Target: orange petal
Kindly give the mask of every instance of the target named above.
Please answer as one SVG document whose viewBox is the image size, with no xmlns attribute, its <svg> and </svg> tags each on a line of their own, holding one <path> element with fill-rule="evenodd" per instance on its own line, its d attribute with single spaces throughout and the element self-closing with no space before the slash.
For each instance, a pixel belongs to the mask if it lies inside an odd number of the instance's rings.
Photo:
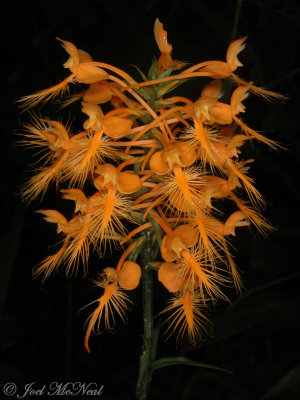
<svg viewBox="0 0 300 400">
<path fill-rule="evenodd" d="M 49 128 L 47 131 L 57 135 L 57 137 L 63 140 L 67 140 L 68 142 L 69 136 L 68 132 L 64 126 L 64 125 L 57 121 L 46 121 L 49 126 Z"/>
<path fill-rule="evenodd" d="M 232 123 L 232 111 L 230 106 L 224 103 L 218 102 L 218 103 L 210 108 L 209 112 L 213 120 L 213 122 L 220 124 L 224 124 L 228 125 Z"/>
<path fill-rule="evenodd" d="M 160 151 L 158 152 L 157 152 L 151 157 L 150 162 L 150 167 L 152 171 L 159 175 L 164 175 L 168 173 L 171 169 L 168 163 L 169 162 L 164 161 L 162 157 L 164 152 Z"/>
<path fill-rule="evenodd" d="M 184 283 L 184 279 L 183 278 L 180 274 L 176 263 L 162 263 L 159 269 L 158 274 L 158 279 L 166 288 L 170 293 L 181 291 L 183 287 Z"/>
<path fill-rule="evenodd" d="M 113 282 L 114 283 L 118 281 L 118 274 L 115 268 L 109 267 L 108 267 L 103 270 L 104 271 L 107 278 L 109 282 Z"/>
<path fill-rule="evenodd" d="M 140 178 L 135 173 L 131 172 L 127 171 L 129 172 L 120 172 L 117 180 L 117 184 L 118 190 L 122 193 L 126 194 L 130 194 L 136 192 L 142 187 L 142 183 Z"/>
<path fill-rule="evenodd" d="M 245 48 L 246 44 L 244 42 L 247 38 L 247 36 L 246 36 L 231 43 L 228 48 L 226 57 L 227 63 L 231 69 L 231 71 L 235 71 L 238 67 L 244 65 L 238 60 L 237 55 Z"/>
<path fill-rule="evenodd" d="M 210 115 L 210 109 L 217 104 L 218 100 L 217 98 L 209 97 L 200 97 L 195 103 L 194 105 L 195 113 L 197 120 L 200 121 L 200 116 L 204 116 L 209 122 L 211 118 Z"/>
<path fill-rule="evenodd" d="M 79 63 L 79 53 L 77 47 L 72 43 L 68 41 L 63 40 L 57 37 L 56 39 L 60 41 L 62 46 L 69 55 L 70 57 L 67 61 L 63 66 L 66 68 L 68 68 L 72 71 L 70 72 L 75 72 L 75 70 Z"/>
<path fill-rule="evenodd" d="M 170 238 L 167 234 L 162 240 L 162 244 L 161 253 L 162 257 L 165 261 L 170 262 L 174 261 L 179 258 L 178 257 L 178 256 L 175 252 L 175 251 L 170 248 Z"/>
<path fill-rule="evenodd" d="M 36 213 L 40 213 L 44 215 L 44 220 L 48 222 L 57 224 L 57 233 L 64 231 L 64 225 L 65 227 L 68 223 L 68 222 L 64 216 L 59 212 L 55 210 L 37 210 Z"/>
<path fill-rule="evenodd" d="M 224 228 L 224 234 L 227 235 L 231 235 L 235 236 L 235 228 L 238 227 L 245 226 L 249 226 L 250 224 L 247 220 L 246 222 L 245 216 L 241 211 L 237 211 L 230 215 L 230 217 L 226 220 Z"/>
<path fill-rule="evenodd" d="M 51 209 L 49 210 L 38 210 L 34 212 L 39 213 L 40 213 L 44 215 L 45 217 L 44 216 L 45 221 L 52 223 L 61 224 L 66 224 L 67 222 L 66 218 L 59 212 L 55 210 L 51 210 Z"/>
<path fill-rule="evenodd" d="M 236 88 L 232 94 L 230 103 L 231 103 L 232 114 L 235 115 L 239 114 L 241 112 L 245 112 L 245 107 L 242 103 L 242 101 L 246 99 L 249 95 L 249 90 L 250 86 L 241 86 L 237 88 Z"/>
<path fill-rule="evenodd" d="M 99 190 L 105 190 L 106 188 L 104 186 L 104 177 L 100 175 L 101 176 L 99 176 L 95 179 L 94 180 L 94 186 Z"/>
<path fill-rule="evenodd" d="M 163 29 L 163 25 L 159 20 L 158 18 L 157 18 L 154 25 L 154 35 L 158 46 L 161 53 L 171 53 L 172 49 L 172 46 L 168 43 L 167 38 L 167 32 Z"/>
<path fill-rule="evenodd" d="M 87 130 L 94 127 L 95 129 L 99 129 L 101 125 L 101 121 L 103 117 L 103 113 L 101 109 L 97 104 L 93 104 L 87 103 L 83 101 L 81 111 L 90 117 L 89 118 L 89 119 L 84 122 L 83 126 L 85 130 Z"/>
<path fill-rule="evenodd" d="M 126 135 L 130 130 L 132 126 L 133 122 L 132 120 L 124 118 L 113 116 L 112 116 L 108 118 L 104 118 L 104 131 L 107 136 L 114 138 L 120 138 Z"/>
<path fill-rule="evenodd" d="M 140 266 L 136 263 L 131 261 L 125 261 L 123 265 L 119 274 L 119 278 L 118 282 L 121 287 L 126 290 L 132 290 L 136 288 L 139 284 L 141 276 L 141 270 Z"/>
<path fill-rule="evenodd" d="M 62 198 L 64 199 L 73 200 L 75 203 L 75 213 L 79 211 L 83 211 L 83 209 L 87 206 L 88 202 L 88 201 L 84 193 L 79 189 L 72 188 L 70 189 L 61 189 L 60 192 L 63 193 Z"/>
<path fill-rule="evenodd" d="M 99 174 L 98 178 L 94 179 L 94 183 L 95 187 L 99 190 L 103 190 L 105 187 L 105 189 L 111 186 L 115 187 L 117 183 L 117 181 L 119 177 L 119 173 L 117 169 L 114 165 L 106 163 L 99 166 L 94 170 L 95 174 Z"/>
</svg>

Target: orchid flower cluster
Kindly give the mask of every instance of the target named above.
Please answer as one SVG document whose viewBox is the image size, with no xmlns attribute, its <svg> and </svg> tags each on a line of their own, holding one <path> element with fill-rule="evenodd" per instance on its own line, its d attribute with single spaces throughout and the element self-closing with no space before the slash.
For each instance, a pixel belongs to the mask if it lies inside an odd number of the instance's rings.
<svg viewBox="0 0 300 400">
<path fill-rule="evenodd" d="M 46 221 L 57 225 L 57 233 L 62 236 L 57 251 L 41 262 L 34 270 L 34 276 L 42 275 L 44 280 L 59 268 L 64 268 L 68 277 L 82 268 L 86 274 L 90 251 L 97 250 L 101 258 L 108 246 L 113 250 L 123 248 L 123 253 L 117 265 L 104 268 L 95 282 L 100 291 L 95 308 L 87 321 L 85 348 L 90 352 L 89 341 L 91 333 L 99 330 L 103 324 L 108 330 L 114 322 L 114 312 L 124 319 L 130 301 L 128 293 L 139 285 L 143 269 L 136 261 L 143 250 L 146 239 L 145 232 L 150 232 L 154 257 L 152 266 L 163 289 L 170 293 L 170 302 L 162 312 L 168 312 L 168 333 L 187 334 L 192 342 L 198 340 L 208 321 L 204 311 L 219 299 L 227 300 L 223 287 L 234 286 L 240 291 L 242 285 L 239 273 L 232 256 L 229 240 L 230 235 L 235 235 L 236 228 L 252 225 L 265 234 L 271 227 L 258 211 L 265 203 L 248 172 L 253 159 L 242 159 L 242 148 L 247 142 L 260 141 L 273 148 L 279 145 L 247 125 L 244 120 L 246 109 L 243 102 L 252 93 L 268 99 L 281 96 L 241 79 L 234 72 L 242 65 L 237 56 L 245 47 L 245 37 L 234 41 L 229 45 L 225 61 L 206 61 L 190 66 L 172 58 L 172 47 L 168 42 L 162 23 L 157 19 L 154 26 L 154 36 L 161 54 L 153 62 L 147 76 L 138 69 L 143 81 L 139 83 L 123 70 L 108 64 L 94 61 L 89 54 L 67 41 L 58 39 L 69 56 L 64 68 L 70 70 L 70 75 L 59 84 L 21 99 L 25 110 L 62 96 L 64 107 L 81 100 L 81 111 L 86 117 L 82 131 L 75 133 L 60 121 L 43 118 L 33 113 L 33 123 L 25 125 L 23 144 L 37 149 L 40 166 L 23 187 L 23 198 L 28 201 L 43 196 L 51 184 L 55 182 L 63 198 L 74 202 L 74 211 L 70 219 L 55 209 L 39 210 Z M 195 101 L 179 95 L 169 96 L 171 92 L 189 79 L 195 79 L 195 85 L 199 85 L 199 98 Z M 231 96 L 228 104 L 221 101 L 224 94 L 224 80 L 232 82 Z M 70 95 L 69 86 L 74 83 L 80 84 L 81 91 Z M 128 232 L 128 227 L 136 224 L 136 228 Z M 224 204 L 229 206 L 230 212 L 224 211 Z M 198 78 L 204 78 L 204 83 L 198 83 Z"/>
</svg>

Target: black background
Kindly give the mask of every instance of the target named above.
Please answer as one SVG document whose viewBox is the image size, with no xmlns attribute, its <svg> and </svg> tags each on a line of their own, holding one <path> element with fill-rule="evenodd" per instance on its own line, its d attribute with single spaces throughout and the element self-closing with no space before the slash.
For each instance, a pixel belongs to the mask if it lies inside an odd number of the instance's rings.
<svg viewBox="0 0 300 400">
<path fill-rule="evenodd" d="M 115 0 L 89 1 L 82 5 L 71 1 L 11 1 L 1 4 L 1 132 L 0 136 L 1 228 L 0 308 L 0 383 L 15 382 L 21 394 L 25 383 L 35 382 L 35 390 L 53 382 L 96 382 L 99 387 L 104 384 L 102 399 L 133 399 L 142 339 L 141 293 L 139 288 L 132 295 L 133 302 L 127 324 L 117 323 L 115 333 L 105 332 L 91 339 L 92 353 L 88 355 L 83 347 L 84 323 L 92 309 L 79 310 L 99 295 L 89 280 L 105 266 L 113 266 L 119 254 L 112 253 L 104 261 L 92 256 L 89 276 L 66 279 L 61 271 L 43 284 L 31 277 L 32 267 L 53 250 L 48 246 L 57 242 L 55 228 L 43 222 L 34 211 L 40 208 L 59 208 L 62 204 L 53 187 L 42 203 L 36 201 L 27 206 L 23 204 L 18 193 L 30 170 L 31 152 L 16 145 L 22 122 L 29 117 L 19 113 L 15 100 L 22 96 L 53 85 L 66 76 L 66 71 L 61 67 L 67 56 L 54 37 L 60 37 L 89 52 L 94 59 L 116 65 L 138 78 L 132 63 L 146 72 L 155 56 L 159 55 L 153 36 L 153 26 L 156 16 L 163 22 L 173 49 L 174 58 L 192 63 L 210 59 L 223 59 L 233 34 L 233 23 L 238 2 L 231 0 L 216 2 L 189 0 L 140 2 Z M 243 0 L 235 38 L 248 35 L 247 46 L 240 58 L 245 66 L 237 71 L 241 77 L 273 89 L 290 97 L 285 103 L 268 103 L 254 96 L 247 100 L 247 123 L 260 131 L 264 131 L 284 145 L 287 150 L 271 151 L 263 144 L 255 143 L 251 152 L 256 161 L 250 172 L 268 203 L 264 216 L 278 229 L 265 239 L 253 229 L 240 231 L 233 243 L 237 251 L 235 259 L 242 271 L 246 289 L 241 297 L 230 291 L 231 305 L 220 303 L 211 317 L 215 323 L 212 337 L 193 349 L 186 340 L 176 343 L 175 338 L 166 342 L 160 337 L 157 357 L 183 356 L 230 370 L 230 374 L 188 366 L 175 366 L 155 371 L 149 399 L 200 399 L 211 400 L 300 399 L 299 314 L 299 240 L 298 209 L 299 193 L 296 178 L 299 166 L 299 80 L 300 8 L 297 0 L 253 1 Z M 160 312 L 166 298 L 163 288 L 156 284 L 155 311 Z M 195 101 L 200 91 L 194 81 L 182 90 Z M 73 111 L 58 114 L 65 121 L 75 118 Z M 57 115 L 49 105 L 42 112 Z M 74 130 L 80 126 L 78 122 L 73 121 Z"/>
</svg>

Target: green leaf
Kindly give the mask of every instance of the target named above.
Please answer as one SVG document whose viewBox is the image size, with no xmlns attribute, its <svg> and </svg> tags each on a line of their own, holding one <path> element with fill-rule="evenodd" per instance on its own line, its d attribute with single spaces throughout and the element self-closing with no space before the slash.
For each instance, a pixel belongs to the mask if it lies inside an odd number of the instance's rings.
<svg viewBox="0 0 300 400">
<path fill-rule="evenodd" d="M 158 72 L 157 61 L 156 57 L 154 58 L 148 73 L 149 80 L 153 80 L 157 79 L 158 75 Z"/>
<path fill-rule="evenodd" d="M 129 64 L 132 66 L 137 70 L 144 81 L 146 82 L 148 79 L 144 73 L 140 70 L 140 68 L 133 64 Z"/>
<path fill-rule="evenodd" d="M 15 368 L 12 364 L 8 363 L 6 360 L 0 359 L 0 384 L 1 386 L 9 382 L 13 382 L 16 386 L 18 389 L 19 393 L 24 393 L 24 381 L 21 372 Z M 5 398 L 13 398 L 17 398 L 14 396 L 5 396 Z"/>
<path fill-rule="evenodd" d="M 15 214 L 1 244 L 0 245 L 0 306 L 0 311 L 3 309 L 6 299 L 7 294 L 14 265 L 17 255 L 18 249 L 20 242 L 21 235 L 23 224 L 23 210 L 19 209 Z"/>
<path fill-rule="evenodd" d="M 152 223 L 153 231 L 154 229 L 155 238 L 158 244 L 159 244 L 159 248 L 161 249 L 162 231 L 160 225 L 150 216 L 148 218 L 151 223 Z"/>
<path fill-rule="evenodd" d="M 227 373 L 232 374 L 232 372 L 228 370 L 222 368 L 207 364 L 191 360 L 184 357 L 179 356 L 177 357 L 170 357 L 162 358 L 155 360 L 152 364 L 152 370 L 154 371 L 158 369 L 174 365 L 186 365 L 193 366 L 201 368 L 211 369 L 216 370 Z"/>
<path fill-rule="evenodd" d="M 235 307 L 239 306 L 239 304 L 248 298 L 256 294 L 265 290 L 287 282 L 292 281 L 295 279 L 299 279 L 300 277 L 300 273 L 295 273 L 290 275 L 281 277 L 277 279 L 270 282 L 267 282 L 254 288 L 249 290 L 243 294 L 239 296 L 236 300 L 232 302 L 231 306 L 227 311 L 227 313 L 231 312 Z"/>
<path fill-rule="evenodd" d="M 134 168 L 134 173 L 138 175 L 140 171 L 142 164 L 142 162 L 138 163 L 136 163 L 135 162 L 134 167 L 133 170 Z"/>
<path fill-rule="evenodd" d="M 151 87 L 147 87 L 145 88 L 134 88 L 133 90 L 138 94 L 145 100 L 148 102 L 153 102 L 153 99 L 155 95 L 152 88 Z"/>
<path fill-rule="evenodd" d="M 288 282 L 293 283 L 300 277 L 300 273 L 296 273 L 288 276 L 279 278 L 270 282 L 265 283 L 252 289 L 241 295 L 226 308 L 215 312 L 212 320 L 214 327 L 214 336 L 210 339 L 200 345 L 200 347 L 205 347 L 210 346 L 218 342 L 223 341 L 231 337 L 242 333 L 257 326 L 267 326 L 267 330 L 277 329 L 278 324 L 285 324 L 294 321 L 296 327 L 298 326 L 299 316 L 297 305 L 284 290 L 280 290 L 280 284 L 284 288 Z"/>
<path fill-rule="evenodd" d="M 161 73 L 158 77 L 158 79 L 160 79 L 170 76 L 170 74 L 174 71 L 175 65 L 173 66 Z"/>
<path fill-rule="evenodd" d="M 0 324 L 1 328 L 0 333 L 0 354 L 4 353 L 8 350 L 15 345 L 21 334 L 21 328 L 17 320 L 13 317 L 9 315 L 1 315 L 0 318 Z"/>
<path fill-rule="evenodd" d="M 162 83 L 158 85 L 157 93 L 157 97 L 160 97 L 174 90 L 187 81 L 189 80 L 187 79 L 182 79 L 178 80 L 174 80 L 176 81 Z"/>
<path fill-rule="evenodd" d="M 298 364 L 290 370 L 262 397 L 262 400 L 281 399 L 287 399 L 292 398 L 289 396 L 294 396 L 299 395 L 300 385 L 300 364 Z M 297 397 L 292 397 L 295 398 Z"/>
<path fill-rule="evenodd" d="M 129 261 L 137 262 L 136 261 L 144 246 L 145 238 L 142 236 L 136 241 L 138 245 L 137 246 L 128 256 L 127 259 Z"/>
</svg>

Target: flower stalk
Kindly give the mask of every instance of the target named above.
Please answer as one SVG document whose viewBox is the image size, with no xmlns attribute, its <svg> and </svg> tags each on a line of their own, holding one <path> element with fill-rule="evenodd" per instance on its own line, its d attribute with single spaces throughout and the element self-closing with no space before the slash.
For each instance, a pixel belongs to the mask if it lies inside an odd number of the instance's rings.
<svg viewBox="0 0 300 400">
<path fill-rule="evenodd" d="M 153 252 L 151 236 L 152 232 L 149 230 L 144 233 L 145 237 L 145 242 L 141 256 L 142 278 L 142 293 L 144 337 L 144 341 L 142 350 L 142 354 L 140 357 L 139 375 L 136 388 L 136 396 L 137 400 L 146 400 L 148 394 L 152 377 L 152 362 L 154 361 L 153 346 L 153 272 L 150 264 L 153 260 Z"/>
</svg>

